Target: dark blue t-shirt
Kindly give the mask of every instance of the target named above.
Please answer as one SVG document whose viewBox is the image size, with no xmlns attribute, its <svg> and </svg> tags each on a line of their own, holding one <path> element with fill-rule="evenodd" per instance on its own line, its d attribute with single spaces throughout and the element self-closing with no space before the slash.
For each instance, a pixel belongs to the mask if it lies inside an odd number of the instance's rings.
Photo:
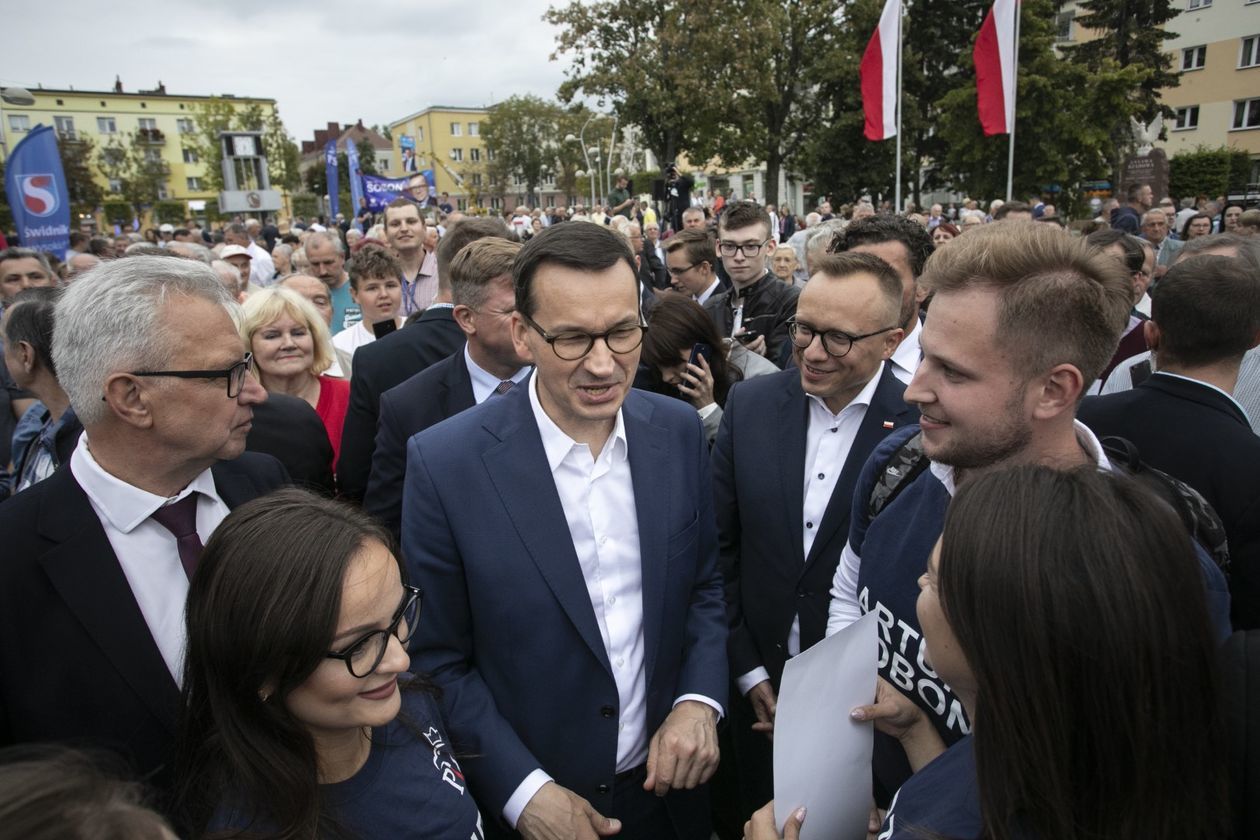
<svg viewBox="0 0 1260 840">
<path fill-rule="evenodd" d="M 342 782 L 320 786 L 327 810 L 355 837 L 371 840 L 382 838 L 426 840 L 484 840 L 481 818 L 459 765 L 449 749 L 439 708 L 428 692 L 405 689 L 400 716 L 382 729 L 373 730 L 373 743 L 367 762 L 354 776 Z M 211 821 L 209 831 L 249 828 L 249 817 L 240 810 L 221 808 Z M 262 826 L 255 822 L 251 829 L 258 832 Z"/>
<path fill-rule="evenodd" d="M 982 827 L 972 738 L 968 736 L 960 740 L 906 781 L 894 797 L 876 840 L 918 840 L 929 837 L 950 840 L 972 840 L 980 837 Z"/>
</svg>

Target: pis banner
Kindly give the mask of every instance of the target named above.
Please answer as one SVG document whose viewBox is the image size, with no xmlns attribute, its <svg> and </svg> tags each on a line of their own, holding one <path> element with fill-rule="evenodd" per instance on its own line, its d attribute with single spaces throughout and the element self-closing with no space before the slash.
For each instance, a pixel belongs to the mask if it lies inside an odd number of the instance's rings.
<svg viewBox="0 0 1260 840">
<path fill-rule="evenodd" d="M 432 170 L 426 169 L 408 177 L 392 179 L 368 175 L 362 175 L 365 196 L 368 208 L 374 212 L 380 212 L 392 201 L 400 197 L 408 199 L 423 207 L 437 206 L 434 174 Z"/>
<path fill-rule="evenodd" d="M 69 246 L 70 220 L 69 198 L 54 131 L 50 126 L 37 126 L 14 149 L 7 162 L 5 177 L 5 189 L 21 245 L 38 250 L 53 253 L 62 260 Z"/>
</svg>

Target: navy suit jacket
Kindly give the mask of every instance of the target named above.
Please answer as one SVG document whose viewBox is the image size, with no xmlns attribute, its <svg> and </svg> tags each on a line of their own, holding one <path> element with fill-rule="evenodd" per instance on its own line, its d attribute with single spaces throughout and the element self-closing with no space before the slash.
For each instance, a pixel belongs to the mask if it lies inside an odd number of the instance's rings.
<svg viewBox="0 0 1260 840">
<path fill-rule="evenodd" d="M 0 505 L 0 533 L 5 534 L 6 556 L 0 566 L 0 745 L 46 741 L 71 742 L 114 750 L 127 758 L 135 771 L 163 789 L 173 781 L 170 772 L 180 691 L 160 654 L 111 545 L 88 498 L 66 462 L 56 473 Z M 282 465 L 270 456 L 249 452 L 212 468 L 216 490 L 231 509 L 290 482 Z"/>
<path fill-rule="evenodd" d="M 499 818 L 506 801 L 528 774 L 539 767 L 604 813 L 611 813 L 618 735 L 618 691 L 525 386 L 517 388 L 414 436 L 409 443 L 403 514 L 403 548 L 411 580 L 425 591 L 425 611 L 412 644 L 414 663 L 442 686 L 444 714 L 471 788 L 487 817 Z M 695 410 L 683 401 L 632 390 L 622 406 L 640 537 L 647 737 L 651 738 L 682 694 L 700 694 L 725 705 L 727 688 L 726 631 L 706 438 Z M 690 792 L 671 792 L 664 800 L 677 826 L 707 826 L 707 800 Z"/>
<path fill-rule="evenodd" d="M 1231 618 L 1235 629 L 1260 629 L 1260 439 L 1252 430 L 1246 416 L 1235 403 L 1210 386 L 1157 372 L 1144 382 L 1128 391 L 1084 399 L 1077 416 L 1100 437 L 1117 436 L 1134 443 L 1143 462 L 1191 485 L 1213 506 L 1226 530 L 1230 551 Z"/>
<path fill-rule="evenodd" d="M 361 347 L 355 352 L 351 378 L 351 392 L 343 427 L 342 443 L 336 470 L 339 493 L 349 500 L 361 500 L 365 492 L 372 464 L 372 457 L 377 430 L 380 398 L 387 391 L 429 366 L 447 357 L 464 345 L 465 335 L 454 320 L 451 307 L 429 307 L 414 323 Z"/>
<path fill-rule="evenodd" d="M 713 454 L 716 506 L 731 629 L 729 648 L 732 675 L 737 678 L 759 667 L 766 667 L 777 690 L 787 655 L 786 644 L 794 617 L 799 613 L 802 651 L 825 637 L 832 580 L 848 536 L 853 491 L 863 465 L 876 446 L 895 429 L 918 421 L 918 411 L 902 401 L 905 387 L 893 374 L 891 364 L 886 364 L 844 465 L 831 465 L 841 471 L 808 556 L 803 552 L 802 520 L 809 399 L 801 388 L 799 371 L 793 369 L 744 381 L 730 391 Z"/>
<path fill-rule="evenodd" d="M 389 528 L 397 540 L 400 536 L 407 442 L 415 434 L 475 405 L 470 376 L 462 348 L 381 395 L 379 421 L 371 472 L 362 507 Z"/>
</svg>

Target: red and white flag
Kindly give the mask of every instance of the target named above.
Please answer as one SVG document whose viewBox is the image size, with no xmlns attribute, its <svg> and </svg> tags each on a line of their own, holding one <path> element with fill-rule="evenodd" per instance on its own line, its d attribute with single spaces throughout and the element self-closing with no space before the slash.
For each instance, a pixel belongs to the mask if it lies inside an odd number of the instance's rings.
<svg viewBox="0 0 1260 840">
<path fill-rule="evenodd" d="M 871 141 L 884 140 L 897 135 L 898 59 L 901 0 L 886 0 L 877 29 L 869 41 L 860 64 L 860 79 L 865 121 L 864 136 Z"/>
<path fill-rule="evenodd" d="M 976 40 L 973 55 L 976 76 L 978 113 L 985 135 L 1011 133 L 1015 119 L 1016 75 L 1017 62 L 1015 24 L 1019 8 L 1019 0 L 995 0 L 983 23 Z"/>
</svg>

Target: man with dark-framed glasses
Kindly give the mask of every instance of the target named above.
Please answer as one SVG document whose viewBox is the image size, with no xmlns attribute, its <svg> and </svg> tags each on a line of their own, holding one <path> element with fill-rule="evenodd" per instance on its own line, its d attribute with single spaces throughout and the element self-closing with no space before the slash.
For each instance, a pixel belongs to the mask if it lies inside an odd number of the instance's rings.
<svg viewBox="0 0 1260 840">
<path fill-rule="evenodd" d="M 706 782 L 718 764 L 716 723 L 726 704 L 726 633 L 706 440 L 697 416 L 684 402 L 631 390 L 644 333 L 633 257 L 624 238 L 600 225 L 573 223 L 550 227 L 524 245 L 511 267 L 516 295 L 511 334 L 518 353 L 536 366 L 529 380 L 412 438 L 408 445 L 401 541 L 411 578 L 427 592 L 426 617 L 411 644 L 415 663 L 441 686 L 449 731 L 470 758 L 462 761 L 470 787 L 488 818 L 487 837 L 593 837 L 618 829 L 622 838 L 709 838 Z"/>
<path fill-rule="evenodd" d="M 283 467 L 269 456 L 243 452 L 254 409 L 267 395 L 248 371 L 248 358 L 234 323 L 237 307 L 213 270 L 198 262 L 158 257 L 136 257 L 102 264 L 67 288 L 56 305 L 52 354 L 60 382 L 85 430 L 67 465 L 0 507 L 0 528 L 8 543 L 0 574 L 0 743 L 68 740 L 118 751 L 161 789 L 169 785 L 184 640 L 183 607 L 203 544 L 231 509 L 289 481 Z"/>
</svg>

